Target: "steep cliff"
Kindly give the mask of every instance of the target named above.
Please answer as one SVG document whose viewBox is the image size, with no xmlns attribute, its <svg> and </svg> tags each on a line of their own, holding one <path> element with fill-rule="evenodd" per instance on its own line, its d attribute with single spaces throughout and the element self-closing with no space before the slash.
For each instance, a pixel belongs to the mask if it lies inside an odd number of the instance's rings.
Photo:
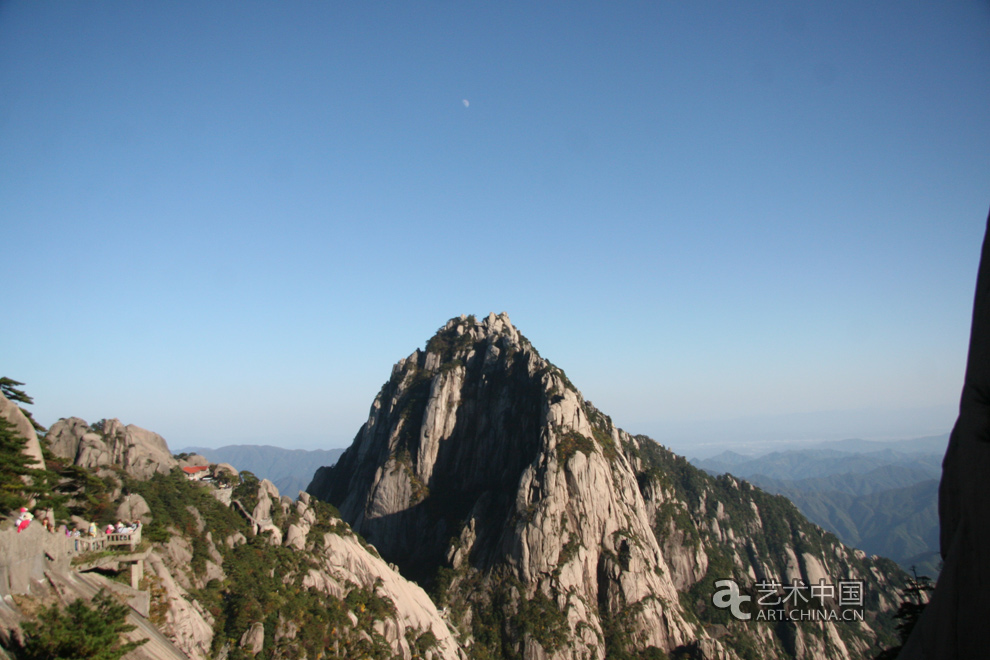
<svg viewBox="0 0 990 660">
<path fill-rule="evenodd" d="M 420 647 L 428 647 L 435 658 L 459 659 L 459 647 L 434 604 L 420 586 L 406 580 L 357 537 L 326 503 L 311 501 L 306 493 L 296 500 L 281 496 L 270 482 L 244 481 L 223 498 L 212 486 L 188 483 L 177 473 L 130 485 L 134 491 L 143 493 L 158 521 L 146 526 L 147 536 L 154 541 L 149 558 L 152 621 L 191 658 L 207 659 L 246 648 L 258 648 L 258 657 L 279 658 L 333 657 L 412 658 Z"/>
<path fill-rule="evenodd" d="M 395 365 L 354 442 L 333 468 L 319 469 L 307 491 L 338 506 L 343 518 L 410 576 L 431 587 L 438 601 L 446 606 L 464 644 L 474 657 L 575 658 L 621 657 L 627 653 L 678 653 L 707 658 L 755 657 L 863 658 L 877 633 L 878 615 L 897 602 L 898 569 L 892 564 L 867 560 L 805 521 L 783 498 L 773 498 L 742 482 L 711 479 L 647 438 L 629 436 L 586 401 L 561 370 L 542 358 L 503 314 L 480 321 L 464 316 L 449 321 L 426 345 Z M 731 620 L 711 603 L 714 579 L 733 578 L 749 588 L 759 579 L 803 579 L 808 583 L 853 575 L 866 582 L 872 598 L 868 620 L 855 624 L 814 623 L 803 625 Z"/>
<path fill-rule="evenodd" d="M 990 216 L 988 216 L 977 279 L 968 358 L 957 421 L 952 431 L 944 460 L 939 492 L 940 552 L 944 562 L 933 597 L 898 657 L 904 660 L 924 660 L 986 657 L 990 646 L 990 629 L 986 624 L 990 609 L 990 600 L 985 589 L 990 582 L 990 492 L 987 487 L 990 470 Z"/>
</svg>

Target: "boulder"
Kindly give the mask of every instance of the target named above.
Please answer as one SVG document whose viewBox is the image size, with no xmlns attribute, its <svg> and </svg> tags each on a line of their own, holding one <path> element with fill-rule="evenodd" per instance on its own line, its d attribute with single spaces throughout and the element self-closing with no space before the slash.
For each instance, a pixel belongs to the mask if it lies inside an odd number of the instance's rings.
<svg viewBox="0 0 990 660">
<path fill-rule="evenodd" d="M 285 546 L 297 548 L 295 549 L 299 550 L 305 549 L 306 537 L 308 530 L 308 525 L 305 527 L 295 524 L 290 524 L 287 531 L 284 543 Z"/>
<path fill-rule="evenodd" d="M 201 466 L 209 466 L 209 460 L 205 457 L 199 454 L 191 454 L 182 459 L 177 459 L 178 464 L 180 467 Z"/>
<path fill-rule="evenodd" d="M 143 524 L 147 524 L 152 521 L 151 510 L 147 503 L 141 495 L 136 493 L 133 493 L 126 496 L 118 507 L 116 513 L 116 517 L 120 520 L 128 520 L 126 521 L 140 520 Z"/>
<path fill-rule="evenodd" d="M 229 536 L 223 541 L 229 548 L 233 548 L 239 545 L 246 543 L 247 541 L 246 537 L 240 532 L 237 532 Z"/>
<path fill-rule="evenodd" d="M 260 622 L 254 622 L 251 626 L 242 636 L 238 645 L 253 656 L 257 656 L 263 650 L 264 638 L 264 625 Z"/>
<path fill-rule="evenodd" d="M 23 452 L 33 459 L 33 466 L 42 469 L 46 468 L 40 443 L 32 423 L 16 403 L 9 400 L 0 392 L 0 416 L 14 426 L 17 434 L 27 440 Z"/>
<path fill-rule="evenodd" d="M 213 621 L 209 614 L 203 611 L 196 601 L 190 598 L 184 589 L 178 584 L 161 557 L 151 552 L 146 559 L 146 572 L 156 577 L 160 596 L 155 596 L 164 607 L 164 621 L 159 626 L 163 633 L 192 660 L 206 660 L 211 657 L 210 650 L 213 637 Z"/>
<path fill-rule="evenodd" d="M 226 474 L 235 479 L 239 476 L 239 471 L 232 466 L 228 463 L 220 463 L 215 466 L 213 471 L 215 476 L 219 476 L 222 474 Z"/>
<path fill-rule="evenodd" d="M 79 451 L 79 446 L 82 439 L 89 431 L 89 426 L 86 421 L 76 417 L 62 418 L 50 426 L 46 437 L 49 448 L 56 456 L 75 462 Z"/>
<path fill-rule="evenodd" d="M 391 601 L 395 607 L 395 616 L 376 623 L 376 629 L 395 651 L 395 657 L 409 659 L 417 655 L 416 649 L 409 644 L 410 639 L 428 631 L 435 636 L 437 643 L 432 652 L 433 660 L 458 660 L 465 657 L 444 618 L 427 594 L 420 586 L 404 578 L 383 560 L 369 552 L 353 533 L 338 534 L 332 532 L 323 534 L 322 542 L 317 538 L 318 564 L 303 577 L 303 586 L 343 599 L 355 584 L 371 590 Z M 356 626 L 358 621 L 354 613 L 347 611 L 352 626 Z"/>
</svg>

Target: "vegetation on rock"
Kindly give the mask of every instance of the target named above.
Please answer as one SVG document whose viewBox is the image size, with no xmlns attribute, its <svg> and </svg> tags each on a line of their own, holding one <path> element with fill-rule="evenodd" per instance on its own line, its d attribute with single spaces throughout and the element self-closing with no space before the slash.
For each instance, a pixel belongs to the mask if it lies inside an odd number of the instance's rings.
<svg viewBox="0 0 990 660">
<path fill-rule="evenodd" d="M 147 641 L 126 642 L 120 637 L 136 627 L 125 622 L 129 608 L 102 590 L 93 597 L 91 605 L 79 598 L 64 608 L 55 605 L 42 607 L 35 618 L 22 624 L 25 638 L 23 644 L 11 649 L 16 660 L 78 660 L 84 658 L 94 660 L 117 660 Z"/>
</svg>

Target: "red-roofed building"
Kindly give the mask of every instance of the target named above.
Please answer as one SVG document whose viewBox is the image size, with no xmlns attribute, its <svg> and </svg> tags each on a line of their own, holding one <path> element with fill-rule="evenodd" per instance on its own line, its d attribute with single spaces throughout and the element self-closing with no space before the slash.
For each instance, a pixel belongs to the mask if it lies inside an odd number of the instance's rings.
<svg viewBox="0 0 990 660">
<path fill-rule="evenodd" d="M 182 468 L 183 471 L 186 475 L 187 479 L 192 480 L 200 480 L 209 475 L 209 466 L 187 466 Z"/>
</svg>

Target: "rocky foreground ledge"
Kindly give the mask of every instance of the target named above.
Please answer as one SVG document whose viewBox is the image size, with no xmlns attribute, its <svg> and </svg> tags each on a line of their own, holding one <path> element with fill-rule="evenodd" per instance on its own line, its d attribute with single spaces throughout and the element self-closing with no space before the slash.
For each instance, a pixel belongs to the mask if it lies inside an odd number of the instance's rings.
<svg viewBox="0 0 990 660">
<path fill-rule="evenodd" d="M 92 425 L 79 418 L 66 418 L 51 426 L 48 446 L 55 456 L 85 470 L 97 482 L 108 486 L 107 498 L 119 518 L 143 520 L 143 538 L 135 537 L 138 548 L 89 547 L 103 537 L 72 539 L 34 522 L 19 534 L 9 522 L 0 525 L 0 656 L 21 633 L 19 625 L 36 606 L 90 599 L 100 588 L 110 590 L 132 607 L 128 621 L 137 627 L 129 637 L 151 640 L 126 657 L 205 660 L 225 656 L 235 647 L 252 655 L 276 653 L 297 657 L 304 647 L 323 648 L 329 644 L 340 653 L 411 659 L 427 648 L 432 658 L 453 660 L 464 657 L 444 618 L 421 587 L 405 579 L 344 523 L 330 507 L 301 492 L 297 500 L 282 495 L 269 480 L 241 481 L 234 467 L 209 466 L 236 486 L 189 481 L 181 467 L 207 463 L 200 457 L 174 458 L 160 435 L 110 419 Z M 336 613 L 333 626 L 327 625 L 319 638 L 309 639 L 311 626 L 328 619 L 323 611 L 299 611 L 293 603 L 307 603 Z M 245 586 L 270 581 L 272 586 L 257 594 L 278 616 L 263 615 Z M 133 588 L 110 577 L 126 572 L 139 563 L 142 571 Z M 85 529 L 89 523 L 81 517 L 67 523 Z M 225 598 L 242 603 L 224 610 Z M 253 579 L 250 571 L 265 571 Z"/>
</svg>

